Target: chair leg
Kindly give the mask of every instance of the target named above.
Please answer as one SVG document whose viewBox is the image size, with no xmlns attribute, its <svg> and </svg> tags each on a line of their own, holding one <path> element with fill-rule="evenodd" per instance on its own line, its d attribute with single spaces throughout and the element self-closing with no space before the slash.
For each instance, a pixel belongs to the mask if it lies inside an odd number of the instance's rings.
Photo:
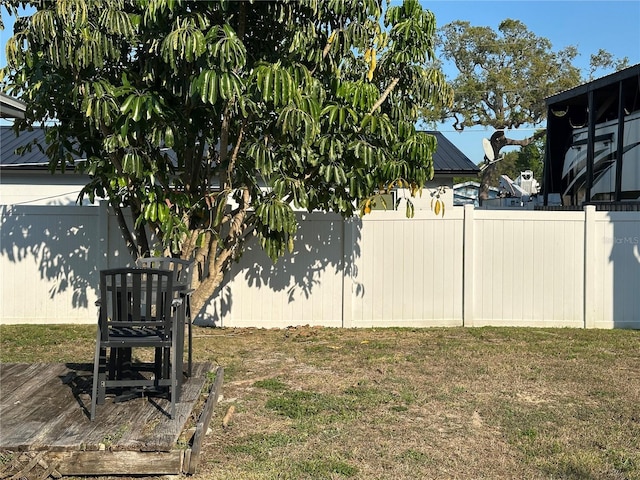
<svg viewBox="0 0 640 480">
<path fill-rule="evenodd" d="M 167 360 L 165 348 L 159 347 L 155 348 L 154 372 L 156 380 L 163 378 L 166 378 L 167 372 L 166 362 Z"/>
<path fill-rule="evenodd" d="M 187 295 L 185 308 L 186 312 L 186 320 L 188 327 L 188 361 L 187 376 L 190 377 L 192 376 L 192 345 L 193 341 L 192 332 L 192 321 L 190 307 L 190 297 Z"/>
<path fill-rule="evenodd" d="M 171 381 L 170 390 L 171 412 L 171 419 L 176 419 L 176 401 L 178 400 L 179 392 L 178 381 L 177 374 L 178 376 L 177 363 L 177 348 L 176 336 L 174 335 L 172 340 L 171 357 L 171 371 L 170 375 Z M 180 370 L 180 376 L 182 373 Z"/>
<path fill-rule="evenodd" d="M 110 348 L 109 353 L 108 359 L 107 360 L 105 351 L 105 361 L 107 366 L 108 374 L 108 378 L 113 379 L 119 379 L 119 373 L 120 369 L 118 356 L 119 358 L 120 349 Z"/>
<path fill-rule="evenodd" d="M 98 376 L 97 404 L 101 405 L 105 403 L 106 393 L 106 382 L 108 377 L 106 370 L 107 348 L 102 347 L 100 353 Z"/>
<path fill-rule="evenodd" d="M 175 363 L 176 371 L 178 375 L 177 380 L 178 388 L 181 388 L 182 380 L 184 373 L 183 364 L 184 366 L 184 352 L 185 330 L 185 306 L 184 303 L 179 307 L 178 313 L 179 319 L 178 323 L 179 327 L 175 333 L 175 342 L 174 342 L 176 350 Z"/>
</svg>

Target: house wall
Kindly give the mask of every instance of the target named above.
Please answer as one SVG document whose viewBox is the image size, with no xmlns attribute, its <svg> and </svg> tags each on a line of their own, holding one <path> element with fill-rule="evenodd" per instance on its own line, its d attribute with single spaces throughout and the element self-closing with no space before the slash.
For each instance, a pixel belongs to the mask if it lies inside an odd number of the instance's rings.
<svg viewBox="0 0 640 480">
<path fill-rule="evenodd" d="M 404 219 L 404 212 L 375 211 L 361 219 L 357 217 L 344 221 L 334 214 L 300 214 L 300 231 L 294 254 L 285 256 L 274 266 L 252 239 L 239 263 L 234 263 L 221 288 L 197 322 L 203 325 L 273 327 L 309 324 L 335 327 L 440 326 L 517 326 L 611 328 L 640 328 L 640 212 L 596 212 L 592 206 L 581 212 L 557 211 L 480 210 L 467 206 L 448 209 L 444 217 L 437 217 L 429 210 L 417 210 L 414 219 Z M 0 323 L 95 323 L 98 270 L 131 263 L 115 223 L 105 207 L 0 205 Z"/>
<path fill-rule="evenodd" d="M 445 204 L 445 211 L 449 211 L 453 206 L 453 177 L 442 176 L 438 175 L 434 179 L 427 182 L 421 192 L 412 198 L 408 189 L 396 189 L 397 198 L 404 197 L 410 199 L 414 206 L 415 211 L 425 210 L 432 211 L 432 207 L 431 200 L 437 196 Z M 400 211 L 404 212 L 405 204 L 401 203 L 398 207 Z"/>
</svg>

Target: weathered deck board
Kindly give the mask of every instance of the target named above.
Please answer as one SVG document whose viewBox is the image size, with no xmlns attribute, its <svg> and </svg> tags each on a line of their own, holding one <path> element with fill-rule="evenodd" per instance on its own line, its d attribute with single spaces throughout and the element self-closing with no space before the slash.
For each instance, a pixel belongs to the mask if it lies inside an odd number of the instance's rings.
<svg viewBox="0 0 640 480">
<path fill-rule="evenodd" d="M 185 381 L 179 401 L 176 406 L 177 418 L 172 421 L 166 413 L 170 405 L 166 398 L 139 398 L 115 404 L 109 400 L 98 408 L 96 421 L 91 422 L 88 416 L 91 384 L 91 365 L 35 364 L 0 364 L 0 449 L 16 451 L 30 450 L 67 451 L 81 450 L 88 451 L 107 448 L 111 450 L 170 451 L 176 447 L 176 443 L 187 422 L 195 423 L 193 409 L 205 384 L 207 372 L 216 369 L 210 364 L 198 364 L 194 366 L 193 376 Z"/>
<path fill-rule="evenodd" d="M 196 423 L 197 423 L 193 439 L 192 448 L 186 451 L 184 473 L 195 474 L 200 461 L 202 444 L 208 428 L 215 406 L 217 405 L 219 393 L 222 387 L 223 375 L 224 371 L 221 366 L 215 380 L 208 394 L 208 398 Z"/>
<path fill-rule="evenodd" d="M 182 463 L 181 456 L 174 452 L 153 452 L 145 453 L 125 451 L 111 452 L 61 452 L 48 455 L 48 460 L 58 462 L 57 470 L 63 475 L 107 475 L 127 473 L 142 475 L 175 474 L 181 473 Z"/>
</svg>

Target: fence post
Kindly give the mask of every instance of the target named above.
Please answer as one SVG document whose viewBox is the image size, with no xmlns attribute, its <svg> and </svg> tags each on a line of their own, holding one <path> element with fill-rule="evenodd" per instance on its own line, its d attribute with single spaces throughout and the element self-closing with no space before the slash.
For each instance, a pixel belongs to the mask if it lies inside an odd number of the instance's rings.
<svg viewBox="0 0 640 480">
<path fill-rule="evenodd" d="M 584 274 L 583 307 L 583 314 L 584 328 L 595 328 L 596 316 L 597 309 L 594 306 L 594 302 L 589 300 L 596 298 L 596 280 L 594 272 L 596 254 L 595 227 L 595 216 L 596 210 L 594 205 L 587 205 L 584 209 L 585 214 L 584 227 L 584 247 L 583 270 Z"/>
<path fill-rule="evenodd" d="M 354 255 L 355 247 L 354 222 L 353 217 L 351 218 L 342 220 L 343 231 L 342 240 L 343 251 L 342 264 L 342 328 L 351 328 L 353 325 L 353 271 L 355 267 L 355 260 Z"/>
<path fill-rule="evenodd" d="M 462 308 L 463 314 L 463 326 L 469 327 L 474 325 L 474 313 L 473 309 L 474 301 L 474 281 L 473 277 L 474 253 L 474 211 L 475 207 L 472 205 L 464 205 L 463 233 L 463 273 L 463 304 Z"/>
</svg>

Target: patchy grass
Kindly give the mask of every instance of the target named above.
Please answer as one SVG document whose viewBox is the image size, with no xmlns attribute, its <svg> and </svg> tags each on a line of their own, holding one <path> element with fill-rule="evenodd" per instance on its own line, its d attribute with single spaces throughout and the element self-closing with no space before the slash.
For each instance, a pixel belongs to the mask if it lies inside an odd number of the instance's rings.
<svg viewBox="0 0 640 480">
<path fill-rule="evenodd" d="M 492 478 L 640 480 L 640 332 L 627 330 L 589 330 L 506 328 L 364 329 L 360 330 L 299 327 L 281 330 L 239 329 L 195 329 L 195 361 L 214 361 L 225 367 L 224 396 L 215 413 L 196 479 L 416 479 Z M 0 326 L 0 361 L 92 361 L 94 327 L 76 327 L 55 327 Z M 231 403 L 237 408 L 232 424 L 223 429 L 221 420 Z"/>
<path fill-rule="evenodd" d="M 23 363 L 77 361 L 81 358 L 93 363 L 93 346 L 95 341 L 96 327 L 88 325 L 76 325 L 70 326 L 54 325 L 48 326 L 36 325 L 6 325 L 0 327 L 0 362 L 25 362 Z"/>
</svg>

